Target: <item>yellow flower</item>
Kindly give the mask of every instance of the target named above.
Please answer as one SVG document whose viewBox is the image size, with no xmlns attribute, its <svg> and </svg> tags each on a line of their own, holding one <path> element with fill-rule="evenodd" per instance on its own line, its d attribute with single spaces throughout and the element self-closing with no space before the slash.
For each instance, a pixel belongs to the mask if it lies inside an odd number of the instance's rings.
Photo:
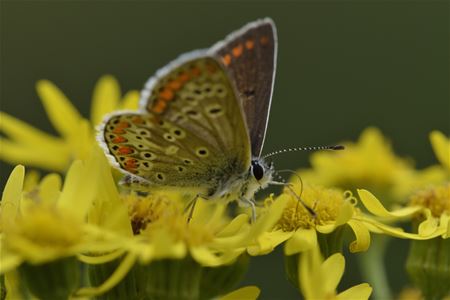
<svg viewBox="0 0 450 300">
<path fill-rule="evenodd" d="M 298 272 L 299 284 L 301 292 L 306 300 L 325 299 L 350 299 L 368 299 L 372 293 L 372 289 L 370 285 L 365 283 L 354 286 L 340 293 L 335 292 L 343 274 L 345 267 L 345 259 L 340 252 L 328 257 L 324 262 L 318 247 L 314 247 L 308 251 L 304 252 L 299 260 Z"/>
<path fill-rule="evenodd" d="M 344 151 L 334 152 L 316 152 L 311 157 L 312 169 L 301 170 L 300 174 L 305 182 L 317 184 L 328 187 L 337 187 L 355 192 L 359 188 L 367 189 L 380 196 L 384 204 L 389 207 L 396 203 L 404 203 L 409 195 L 419 187 L 424 187 L 431 183 L 441 182 L 448 177 L 441 169 L 433 166 L 417 172 L 413 167 L 412 161 L 395 156 L 390 144 L 377 128 L 368 128 L 362 132 L 357 143 L 346 142 Z"/>
<path fill-rule="evenodd" d="M 0 138 L 0 159 L 15 164 L 22 164 L 60 172 L 65 171 L 73 160 L 87 158 L 95 142 L 93 128 L 98 125 L 104 115 L 118 109 L 136 109 L 139 96 L 138 91 L 129 91 L 121 100 L 121 92 L 117 81 L 111 76 L 103 76 L 98 82 L 94 90 L 91 111 L 91 121 L 84 119 L 63 93 L 50 81 L 42 80 L 37 83 L 37 91 L 49 118 L 54 127 L 60 135 L 60 137 L 53 136 L 31 126 L 3 112 L 0 112 L 0 131 L 9 138 Z"/>
<path fill-rule="evenodd" d="M 393 227 L 365 216 L 360 217 L 362 221 L 367 223 L 371 231 L 377 233 L 382 233 L 396 237 L 415 240 L 429 240 L 441 236 L 444 238 L 448 238 L 450 231 L 449 226 L 450 218 L 449 205 L 450 199 L 449 195 L 450 191 L 450 186 L 447 184 L 436 189 L 432 188 L 426 191 L 413 196 L 409 206 L 390 212 L 386 210 L 378 199 L 373 194 L 366 190 L 358 190 L 359 197 L 368 211 L 375 216 L 386 220 L 405 219 L 411 219 L 419 215 L 424 216 L 418 221 L 417 233 L 411 233 L 405 232 L 400 228 Z M 432 215 L 438 211 L 440 215 Z M 433 198 L 432 202 L 429 198 Z"/>
<path fill-rule="evenodd" d="M 321 248 L 328 248 L 328 254 L 340 251 L 340 236 L 343 226 L 348 226 L 353 232 L 355 239 L 349 246 L 351 252 L 365 251 L 370 247 L 371 233 L 383 234 L 401 238 L 421 240 L 429 239 L 446 234 L 447 228 L 446 224 L 448 217 L 444 216 L 440 223 L 433 222 L 428 218 L 422 222 L 417 233 L 407 232 L 400 228 L 388 225 L 394 221 L 413 218 L 417 213 L 425 213 L 428 217 L 427 210 L 423 207 L 416 205 L 389 211 L 380 202 L 373 194 L 366 190 L 357 190 L 359 198 L 368 213 L 362 212 L 357 206 L 357 199 L 349 192 L 343 192 L 337 189 L 329 189 L 317 186 L 305 185 L 301 197 L 302 201 L 315 212 L 313 216 L 288 189 L 274 200 L 270 198 L 265 201 L 266 208 L 261 211 L 261 219 L 271 216 L 276 218 L 274 225 L 255 238 L 254 243 L 247 248 L 251 255 L 259 255 L 269 253 L 278 245 L 285 242 L 285 255 L 291 255 L 305 251 L 316 245 L 321 237 L 332 234 L 337 236 L 332 242 L 325 240 L 326 245 L 321 244 Z M 294 192 L 300 195 L 300 185 L 294 185 Z M 275 206 L 278 202 L 283 203 Z"/>
<path fill-rule="evenodd" d="M 274 200 L 270 198 L 265 201 L 266 211 L 262 211 L 263 216 L 275 214 L 279 216 L 273 226 L 266 231 L 257 238 L 255 243 L 250 246 L 248 250 L 251 255 L 259 255 L 269 253 L 278 245 L 286 241 L 285 250 L 285 255 L 292 255 L 309 249 L 317 245 L 318 234 L 330 234 L 338 230 L 342 229 L 341 225 L 349 225 L 355 235 L 356 239 L 350 246 L 350 250 L 353 252 L 365 251 L 370 245 L 370 234 L 368 228 L 357 218 L 362 213 L 355 207 L 356 199 L 350 194 L 337 189 L 329 189 L 318 186 L 312 186 L 308 185 L 304 186 L 301 198 L 303 202 L 315 212 L 313 216 L 288 189 Z M 300 188 L 298 185 L 294 185 L 294 191 L 299 195 Z M 340 251 L 339 245 L 330 245 L 335 251 Z M 274 206 L 279 202 L 284 202 L 284 205 Z M 339 244 L 341 241 L 335 241 Z"/>
<path fill-rule="evenodd" d="M 270 226 L 271 217 L 258 221 L 256 227 L 250 226 L 248 214 L 241 214 L 231 220 L 227 215 L 225 205 L 199 199 L 196 204 L 192 220 L 188 223 L 184 209 L 186 199 L 175 192 L 163 192 L 153 193 L 145 196 L 132 193 L 119 192 L 114 182 L 108 162 L 104 156 L 97 157 L 100 190 L 91 207 L 87 218 L 89 225 L 86 230 L 95 236 L 101 234 L 110 241 L 117 241 L 117 248 L 112 251 L 103 253 L 86 253 L 78 255 L 79 259 L 92 266 L 93 273 L 109 262 L 115 266 L 111 276 L 104 277 L 92 287 L 82 289 L 76 294 L 83 297 L 115 292 L 113 287 L 120 288 L 123 282 L 135 276 L 142 277 L 141 272 L 154 272 L 155 269 L 168 271 L 169 277 L 173 275 L 163 266 L 169 263 L 178 267 L 185 264 L 190 265 L 182 272 L 191 272 L 191 278 L 198 268 L 207 269 L 212 273 L 221 268 L 230 268 L 245 255 L 246 247 L 251 239 Z M 152 292 L 152 283 L 145 283 L 146 290 Z M 247 267 L 237 264 L 238 271 Z"/>
<path fill-rule="evenodd" d="M 450 172 L 450 141 L 445 135 L 438 131 L 434 131 L 430 133 L 430 138 L 433 149 L 437 158 L 444 168 L 446 168 L 447 172 Z"/>
<path fill-rule="evenodd" d="M 84 225 L 84 220 L 97 192 L 98 184 L 97 160 L 91 159 L 86 163 L 78 161 L 73 163 L 67 175 L 64 186 L 61 191 L 61 180 L 59 175 L 51 174 L 47 176 L 32 190 L 28 192 L 23 192 L 25 170 L 23 166 L 17 166 L 11 174 L 5 187 L 2 198 L 0 215 L 2 232 L 1 241 L 0 274 L 15 268 L 24 262 L 32 264 L 41 264 L 88 251 L 104 251 L 111 248 L 102 242 L 101 234 L 93 235 L 86 234 L 86 229 Z"/>
</svg>

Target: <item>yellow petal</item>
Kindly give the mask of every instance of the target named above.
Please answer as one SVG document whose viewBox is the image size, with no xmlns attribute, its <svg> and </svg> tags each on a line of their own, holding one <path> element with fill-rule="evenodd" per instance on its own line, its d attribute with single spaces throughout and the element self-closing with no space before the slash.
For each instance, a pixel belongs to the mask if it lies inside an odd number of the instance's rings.
<svg viewBox="0 0 450 300">
<path fill-rule="evenodd" d="M 20 165 L 14 168 L 8 179 L 3 192 L 1 203 L 0 202 L 2 228 L 13 225 L 15 221 L 19 209 L 19 205 L 21 198 L 23 185 L 25 172 L 25 168 Z"/>
<path fill-rule="evenodd" d="M 440 162 L 441 164 L 447 168 L 447 170 L 450 170 L 450 142 L 448 138 L 442 133 L 438 131 L 434 131 L 430 133 L 430 138 L 433 149 L 437 158 Z"/>
<path fill-rule="evenodd" d="M 128 110 L 137 110 L 139 107 L 139 102 L 140 94 L 139 92 L 135 90 L 131 90 L 125 94 L 124 98 L 120 106 L 121 109 Z"/>
<path fill-rule="evenodd" d="M 46 80 L 40 80 L 36 86 L 39 97 L 40 97 L 46 111 L 49 119 L 56 130 L 65 136 L 77 130 L 78 130 L 78 123 L 82 118 L 78 111 L 61 91 L 52 83 Z"/>
<path fill-rule="evenodd" d="M 328 293 L 334 293 L 343 275 L 345 267 L 345 260 L 342 254 L 336 253 L 331 256 L 323 262 L 321 266 L 321 270 L 322 274 L 326 274 L 322 282 L 323 286 L 322 288 Z"/>
<path fill-rule="evenodd" d="M 358 189 L 357 191 L 360 198 L 367 210 L 373 214 L 380 217 L 389 217 L 400 218 L 410 216 L 414 214 L 420 210 L 420 207 L 409 207 L 395 211 L 389 212 L 373 194 L 366 190 L 362 189 Z"/>
<path fill-rule="evenodd" d="M 37 145 L 47 144 L 54 147 L 62 146 L 62 142 L 60 139 L 50 135 L 26 123 L 7 114 L 3 112 L 0 112 L 0 130 L 9 137 L 13 140 L 19 142 L 23 144 L 36 146 Z"/>
<path fill-rule="evenodd" d="M 347 224 L 350 226 L 354 233 L 355 237 L 355 241 L 351 242 L 350 246 L 349 248 L 352 253 L 363 251 L 365 251 L 369 248 L 370 244 L 370 234 L 368 230 L 363 223 L 355 220 L 350 220 Z"/>
<path fill-rule="evenodd" d="M 38 171 L 34 170 L 28 170 L 25 176 L 24 184 L 23 187 L 23 191 L 25 192 L 29 192 L 34 189 L 39 185 L 40 178 L 40 174 Z"/>
<path fill-rule="evenodd" d="M 287 240 L 293 235 L 293 232 L 285 232 L 281 230 L 275 230 L 277 231 L 265 232 L 261 234 L 257 237 L 256 243 L 248 247 L 247 250 L 249 254 L 254 256 L 259 255 L 264 255 L 269 253 L 273 251 L 275 247 Z"/>
<path fill-rule="evenodd" d="M 317 246 L 308 251 L 303 252 L 300 257 L 299 262 L 298 273 L 299 283 L 300 289 L 305 299 L 311 300 L 318 299 L 325 299 L 327 292 L 322 287 L 323 276 L 326 275 L 321 272 L 321 266 L 322 260 L 321 256 L 320 251 Z"/>
<path fill-rule="evenodd" d="M 60 193 L 61 185 L 61 179 L 59 175 L 57 174 L 49 174 L 43 178 L 39 186 L 39 194 L 40 200 L 44 203 L 55 203 Z"/>
<path fill-rule="evenodd" d="M 335 222 L 330 224 L 317 225 L 316 230 L 321 233 L 327 234 L 330 233 L 336 229 L 337 227 L 342 225 L 348 222 L 353 215 L 354 213 L 354 208 L 352 204 L 350 202 L 346 201 L 342 206 L 338 216 Z"/>
<path fill-rule="evenodd" d="M 290 239 L 286 242 L 284 250 L 285 255 L 291 255 L 308 250 L 309 250 L 313 247 L 317 247 L 317 235 L 315 230 L 311 228 L 312 229 L 300 229 L 296 231 Z"/>
<path fill-rule="evenodd" d="M 0 252 L 0 274 L 4 274 L 9 271 L 13 270 L 21 264 L 23 260 L 21 256 L 16 253 L 12 253 L 11 251 L 7 251 L 2 244 L 2 248 Z"/>
<path fill-rule="evenodd" d="M 404 232 L 402 228 L 394 227 L 389 226 L 379 222 L 372 219 L 364 217 L 360 219 L 365 223 L 368 223 L 375 226 L 385 234 L 400 238 L 410 239 L 417 240 L 426 240 L 434 238 L 439 236 L 444 235 L 447 229 L 442 227 L 438 227 L 434 232 L 427 236 L 413 233 Z"/>
<path fill-rule="evenodd" d="M 89 212 L 88 219 L 89 223 L 98 225 L 99 226 L 110 230 L 124 236 L 132 236 L 132 229 L 128 214 L 128 209 L 125 203 L 120 199 L 118 191 L 112 175 L 110 166 L 106 158 L 100 149 L 96 146 L 94 159 L 99 161 L 99 185 L 101 186 L 94 200 L 94 204 Z"/>
<path fill-rule="evenodd" d="M 247 286 L 245 287 L 239 288 L 239 289 L 229 293 L 226 295 L 218 299 L 222 300 L 253 300 L 257 299 L 260 293 L 260 289 L 258 287 L 254 286 Z"/>
<path fill-rule="evenodd" d="M 84 160 L 88 159 L 89 155 L 90 155 L 94 145 L 96 145 L 93 136 L 93 134 L 90 123 L 86 120 L 82 119 L 78 123 L 76 131 L 67 136 L 67 139 L 71 149 L 72 149 L 73 155 L 72 159 L 80 159 Z"/>
<path fill-rule="evenodd" d="M 99 124 L 103 119 L 105 115 L 117 109 L 121 93 L 119 84 L 113 76 L 109 75 L 105 75 L 100 78 L 96 85 L 93 93 L 93 97 L 91 109 L 91 121 L 94 126 Z"/>
<path fill-rule="evenodd" d="M 248 221 L 249 218 L 247 214 L 240 214 L 235 218 L 225 227 L 216 234 L 217 237 L 227 237 L 235 235 Z"/>
<path fill-rule="evenodd" d="M 0 138 L 0 159 L 7 161 L 13 164 L 24 164 L 28 166 L 40 167 L 44 169 L 62 171 L 66 170 L 70 155 L 68 150 L 65 144 L 63 144 L 59 147 L 53 148 L 47 148 L 45 144 L 37 144 L 44 147 L 38 148 L 10 142 Z"/>
<path fill-rule="evenodd" d="M 243 249 L 240 251 L 231 251 L 224 254 L 218 254 L 214 252 L 206 247 L 202 246 L 196 247 L 190 247 L 190 253 L 194 260 L 203 266 L 214 267 L 222 265 L 228 264 L 235 260 L 245 249 Z"/>
<path fill-rule="evenodd" d="M 365 283 L 361 284 L 357 285 L 350 288 L 338 294 L 337 297 L 338 300 L 356 300 L 354 299 L 362 300 L 368 300 L 372 292 L 372 288 L 369 284 Z"/>
<path fill-rule="evenodd" d="M 421 236 L 429 236 L 431 235 L 437 230 L 438 226 L 438 219 L 434 218 L 432 215 L 431 211 L 428 209 L 426 209 L 425 212 L 426 219 L 419 224 L 418 229 L 418 234 Z"/>
</svg>

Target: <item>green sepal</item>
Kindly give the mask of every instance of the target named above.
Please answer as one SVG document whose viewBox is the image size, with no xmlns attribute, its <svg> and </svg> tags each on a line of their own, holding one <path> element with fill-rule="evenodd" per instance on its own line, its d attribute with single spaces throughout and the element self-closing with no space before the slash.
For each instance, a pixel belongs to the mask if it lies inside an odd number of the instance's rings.
<svg viewBox="0 0 450 300">
<path fill-rule="evenodd" d="M 96 297 L 96 299 L 106 300 L 125 299 L 178 300 L 210 299 L 217 296 L 222 295 L 232 290 L 241 280 L 248 268 L 249 257 L 245 254 L 240 256 L 233 264 L 216 267 L 203 267 L 190 257 L 178 260 L 176 259 L 166 259 L 154 261 L 146 265 L 136 264 L 129 272 L 120 283 L 106 293 Z M 93 265 L 89 266 L 89 276 L 91 286 L 98 286 L 108 279 L 119 265 L 120 259 L 100 265 Z"/>
<path fill-rule="evenodd" d="M 202 279 L 200 285 L 200 299 L 210 299 L 230 292 L 241 282 L 247 271 L 250 259 L 246 253 L 240 255 L 233 264 L 216 267 L 204 267 L 202 270 Z"/>
<path fill-rule="evenodd" d="M 411 241 L 409 252 L 406 264 L 406 268 L 410 278 L 414 285 L 420 289 L 425 299 L 442 299 L 446 296 L 450 296 L 450 239 L 445 239 L 438 237 L 430 240 L 420 241 Z"/>
<path fill-rule="evenodd" d="M 51 262 L 38 265 L 35 265 L 27 263 L 22 264 L 18 269 L 21 282 L 35 297 L 42 299 L 67 300 L 79 286 L 80 274 L 80 265 L 74 256 Z"/>
</svg>

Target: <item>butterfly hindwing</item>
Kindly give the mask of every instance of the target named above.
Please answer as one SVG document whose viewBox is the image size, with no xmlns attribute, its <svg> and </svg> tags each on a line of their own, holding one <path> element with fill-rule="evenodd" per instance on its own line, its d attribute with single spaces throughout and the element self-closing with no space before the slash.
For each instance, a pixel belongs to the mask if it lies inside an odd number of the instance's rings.
<svg viewBox="0 0 450 300">
<path fill-rule="evenodd" d="M 239 30 L 230 34 L 225 40 L 217 43 L 209 50 L 209 54 L 218 56 L 231 74 L 235 82 L 243 108 L 250 136 L 252 152 L 253 156 L 259 157 L 261 152 L 265 137 L 271 102 L 273 87 L 275 76 L 277 49 L 277 37 L 276 28 L 272 20 L 267 18 L 250 23 Z"/>
<path fill-rule="evenodd" d="M 129 175 L 140 178 L 152 185 L 193 187 L 201 185 L 212 189 L 234 175 L 240 174 L 250 167 L 250 144 L 242 111 L 233 86 L 225 70 L 217 60 L 211 57 L 200 56 L 188 59 L 184 58 L 150 80 L 151 83 L 143 93 L 145 111 L 137 113 L 118 113 L 108 118 L 103 131 L 103 139 L 109 153 L 120 170 Z"/>
</svg>

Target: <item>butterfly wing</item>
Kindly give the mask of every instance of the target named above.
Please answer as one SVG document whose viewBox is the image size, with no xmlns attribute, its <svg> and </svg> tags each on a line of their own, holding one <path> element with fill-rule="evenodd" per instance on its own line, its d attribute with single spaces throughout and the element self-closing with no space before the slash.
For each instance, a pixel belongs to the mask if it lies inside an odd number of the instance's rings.
<svg viewBox="0 0 450 300">
<path fill-rule="evenodd" d="M 236 97 L 236 93 L 227 73 L 218 61 L 211 57 L 205 57 L 205 52 L 186 55 L 159 71 L 155 77 L 151 78 L 142 93 L 141 103 L 143 111 L 138 113 L 134 112 L 123 112 L 113 115 L 107 119 L 100 136 L 106 151 L 116 166 L 133 180 L 143 181 L 152 186 L 202 187 L 211 192 L 220 188 L 230 177 L 248 170 L 250 163 L 250 143 L 241 107 Z"/>
<path fill-rule="evenodd" d="M 275 25 L 271 19 L 265 18 L 248 24 L 239 30 L 230 34 L 225 40 L 217 43 L 209 50 L 209 54 L 218 56 L 230 72 L 234 79 L 245 114 L 247 124 L 249 131 L 253 156 L 259 157 L 261 153 L 265 137 L 269 114 L 275 76 L 277 49 L 277 37 Z"/>
</svg>

